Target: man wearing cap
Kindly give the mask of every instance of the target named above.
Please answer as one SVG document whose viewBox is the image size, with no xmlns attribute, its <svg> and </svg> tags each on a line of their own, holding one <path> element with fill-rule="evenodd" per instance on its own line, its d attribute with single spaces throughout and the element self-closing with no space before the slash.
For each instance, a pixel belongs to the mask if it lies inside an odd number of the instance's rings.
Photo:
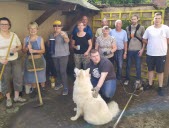
<svg viewBox="0 0 169 128">
<path fill-rule="evenodd" d="M 67 34 L 63 31 L 62 30 L 62 25 L 61 21 L 57 20 L 53 23 L 54 32 L 49 37 L 49 42 L 52 43 L 51 41 L 55 40 L 55 43 L 53 47 L 55 47 L 54 50 L 55 51 L 51 53 L 53 54 L 51 55 L 56 69 L 56 73 L 57 81 L 56 85 L 55 90 L 58 90 L 63 87 L 63 91 L 62 95 L 67 95 L 68 93 L 68 89 L 67 74 L 66 70 L 67 68 L 69 53 L 70 55 L 69 48 L 69 39 Z"/>
<path fill-rule="evenodd" d="M 127 35 L 126 31 L 122 29 L 122 21 L 120 20 L 116 20 L 115 23 L 115 29 L 113 29 L 110 31 L 110 35 L 116 39 L 117 49 L 114 55 L 114 60 L 116 63 L 117 70 L 116 74 L 116 78 L 119 80 L 121 80 L 122 72 L 123 59 L 126 59 L 127 53 Z"/>
<path fill-rule="evenodd" d="M 88 33 L 91 39 L 93 36 L 92 31 L 89 25 L 88 24 L 88 17 L 87 16 L 83 16 L 81 20 L 83 23 L 85 27 L 84 30 L 84 32 Z M 72 36 L 76 35 L 79 30 L 78 29 L 77 25 L 76 25 L 73 30 L 72 35 Z"/>
<path fill-rule="evenodd" d="M 109 36 L 110 30 L 108 26 L 104 26 L 102 29 L 103 34 L 101 34 L 98 38 L 97 36 L 95 47 L 95 49 L 97 49 L 101 55 L 107 58 L 113 63 L 113 59 L 114 53 L 115 52 L 117 48 L 115 38 L 110 36 L 110 34 Z"/>
</svg>

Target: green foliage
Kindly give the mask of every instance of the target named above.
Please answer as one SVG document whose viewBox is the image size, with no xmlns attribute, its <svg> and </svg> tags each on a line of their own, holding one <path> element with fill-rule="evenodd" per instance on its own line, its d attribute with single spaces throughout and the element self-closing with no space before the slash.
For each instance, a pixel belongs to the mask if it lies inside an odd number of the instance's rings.
<svg viewBox="0 0 169 128">
<path fill-rule="evenodd" d="M 122 29 L 126 30 L 126 27 L 130 25 L 131 24 L 130 20 L 122 20 Z M 112 28 L 115 28 L 115 25 L 113 25 Z"/>
<path fill-rule="evenodd" d="M 126 30 L 126 27 L 130 25 L 131 24 L 130 20 L 122 20 L 122 29 Z"/>
</svg>

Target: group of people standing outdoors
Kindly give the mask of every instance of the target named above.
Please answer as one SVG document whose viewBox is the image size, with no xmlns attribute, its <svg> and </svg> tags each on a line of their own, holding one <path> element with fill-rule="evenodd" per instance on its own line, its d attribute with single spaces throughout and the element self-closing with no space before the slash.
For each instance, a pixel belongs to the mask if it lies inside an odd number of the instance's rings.
<svg viewBox="0 0 169 128">
<path fill-rule="evenodd" d="M 136 70 L 136 79 L 135 84 L 141 84 L 141 57 L 144 51 L 146 44 L 147 46 L 147 58 L 146 60 L 148 68 L 148 76 L 149 84 L 145 86 L 145 90 L 152 88 L 153 83 L 154 69 L 157 73 L 159 83 L 158 94 L 163 97 L 163 75 L 167 52 L 167 44 L 169 40 L 169 27 L 162 24 L 162 16 L 160 13 L 156 13 L 154 17 L 154 24 L 146 29 L 138 23 L 139 17 L 134 14 L 131 18 L 131 24 L 124 31 L 122 28 L 122 20 L 115 20 L 115 28 L 111 29 L 108 25 L 108 21 L 105 17 L 102 21 L 102 27 L 97 29 L 94 38 L 92 32 L 92 31 L 88 23 L 88 17 L 84 15 L 74 28 L 70 38 L 68 36 L 66 32 L 62 31 L 63 26 L 61 21 L 57 20 L 53 22 L 53 28 L 54 32 L 50 34 L 47 45 L 53 50 L 50 55 L 51 55 L 56 71 L 56 76 L 57 80 L 55 90 L 63 88 L 62 95 L 67 95 L 69 91 L 66 71 L 68 63 L 68 59 L 70 54 L 69 49 L 69 42 L 73 51 L 75 67 L 82 69 L 90 68 L 91 78 L 91 82 L 93 85 L 93 96 L 96 98 L 99 92 L 103 98 L 108 103 L 114 95 L 116 88 L 116 80 L 122 81 L 122 72 L 123 60 L 126 59 L 126 78 L 124 81 L 124 85 L 128 85 L 130 80 L 130 70 L 132 62 L 132 58 L 134 59 Z M 1 91 L 6 97 L 6 107 L 11 107 L 13 102 L 12 102 L 10 94 L 11 90 L 10 80 L 12 77 L 14 89 L 14 102 L 24 102 L 27 100 L 19 96 L 19 92 L 22 91 L 22 87 L 23 83 L 32 87 L 31 97 L 35 97 L 37 93 L 35 75 L 33 71 L 28 69 L 30 64 L 31 56 L 35 58 L 40 58 L 43 60 L 38 65 L 43 64 L 43 68 L 37 71 L 38 81 L 41 86 L 41 90 L 45 91 L 46 73 L 46 61 L 43 55 L 45 52 L 45 44 L 43 38 L 38 35 L 38 24 L 35 22 L 31 22 L 28 26 L 29 35 L 24 38 L 23 45 L 16 34 L 10 31 L 11 26 L 11 22 L 8 18 L 4 17 L 0 19 L 0 66 L 5 65 L 5 69 L 2 78 L 0 88 L 1 86 Z M 21 51 L 26 54 L 24 61 L 24 68 L 22 68 L 22 60 L 20 56 Z M 10 49 L 10 53 L 8 56 L 7 53 L 8 49 Z M 113 65 L 116 65 L 116 73 Z M 12 41 L 12 44 L 10 48 L 9 47 Z"/>
<path fill-rule="evenodd" d="M 116 80 L 121 80 L 119 81 L 123 82 L 122 77 L 122 71 L 123 59 L 126 59 L 126 76 L 123 84 L 125 85 L 129 85 L 130 79 L 130 73 L 131 65 L 134 61 L 135 65 L 136 71 L 136 77 L 135 84 L 133 84 L 137 87 L 142 84 L 141 75 L 141 57 L 143 54 L 146 45 L 147 45 L 146 60 L 147 65 L 148 69 L 148 85 L 144 85 L 144 90 L 147 90 L 152 89 L 153 82 L 155 69 L 157 73 L 159 86 L 157 91 L 159 96 L 163 96 L 164 94 L 162 87 L 163 87 L 164 70 L 167 52 L 167 48 L 169 43 L 169 27 L 165 25 L 162 24 L 162 17 L 161 13 L 155 13 L 154 18 L 154 24 L 150 26 L 145 30 L 144 26 L 138 24 L 139 18 L 136 14 L 131 17 L 131 25 L 127 26 L 125 31 L 122 28 L 122 21 L 120 20 L 116 20 L 115 23 L 115 28 L 110 30 L 111 29 L 107 26 L 108 22 L 106 19 L 103 19 L 102 24 L 102 33 L 100 33 L 100 27 L 96 32 L 96 40 L 95 49 L 99 49 L 99 54 L 107 58 L 114 64 L 116 64 Z M 99 90 L 101 88 L 97 89 L 95 90 Z M 98 84 L 96 87 L 99 86 Z M 115 84 L 114 87 L 115 89 Z"/>
</svg>

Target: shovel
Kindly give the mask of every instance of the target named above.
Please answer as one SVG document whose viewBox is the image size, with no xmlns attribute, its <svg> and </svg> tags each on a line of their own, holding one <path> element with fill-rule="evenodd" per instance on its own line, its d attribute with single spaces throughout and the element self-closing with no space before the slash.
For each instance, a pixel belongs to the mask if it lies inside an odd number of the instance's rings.
<svg viewBox="0 0 169 128">
<path fill-rule="evenodd" d="M 1 85 L 2 75 L 3 73 L 5 68 L 5 64 L 3 64 L 0 74 L 0 101 L 3 97 L 3 96 L 1 92 L 2 92 L 2 83 Z M 7 56 L 6 54 L 5 60 L 7 60 L 8 56 L 9 55 L 11 46 L 13 41 L 14 35 L 13 33 L 12 38 L 10 42 L 10 44 L 7 51 Z"/>
<path fill-rule="evenodd" d="M 38 91 L 39 102 L 41 102 L 36 106 L 34 107 L 36 108 L 42 106 L 43 106 L 42 96 L 41 93 L 39 84 L 38 80 L 37 73 L 34 60 L 33 56 L 34 55 L 30 52 L 33 65 L 35 77 Z M 30 43 L 29 42 L 29 44 L 30 44 Z"/>
</svg>

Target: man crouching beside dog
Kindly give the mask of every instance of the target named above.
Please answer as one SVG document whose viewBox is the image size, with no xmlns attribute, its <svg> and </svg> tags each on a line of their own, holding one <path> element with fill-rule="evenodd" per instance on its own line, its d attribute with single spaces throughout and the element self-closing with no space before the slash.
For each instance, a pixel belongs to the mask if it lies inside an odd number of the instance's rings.
<svg viewBox="0 0 169 128">
<path fill-rule="evenodd" d="M 117 103 L 113 101 L 107 104 L 113 96 L 115 92 L 116 88 L 115 72 L 112 64 L 108 59 L 100 57 L 100 55 L 98 51 L 94 49 L 90 52 L 91 57 L 91 61 L 88 66 L 88 69 L 86 70 L 79 69 L 75 68 L 75 72 L 76 78 L 74 83 L 73 92 L 73 100 L 76 105 L 76 115 L 73 117 L 71 117 L 71 120 L 75 121 L 76 120 L 81 116 L 83 116 L 85 121 L 86 121 L 91 124 L 97 125 L 101 125 L 105 124 L 109 122 L 115 117 L 116 117 L 119 112 L 119 108 Z"/>
<path fill-rule="evenodd" d="M 114 69 L 113 65 L 107 58 L 101 57 L 97 49 L 92 49 L 90 53 L 90 58 L 91 60 L 87 67 L 88 68 L 90 68 L 91 80 L 91 82 L 94 87 L 92 90 L 93 92 L 93 97 L 95 97 L 95 99 L 98 95 L 99 92 L 101 96 L 107 103 L 110 102 L 110 101 L 114 95 L 116 90 L 116 78 Z"/>
</svg>

